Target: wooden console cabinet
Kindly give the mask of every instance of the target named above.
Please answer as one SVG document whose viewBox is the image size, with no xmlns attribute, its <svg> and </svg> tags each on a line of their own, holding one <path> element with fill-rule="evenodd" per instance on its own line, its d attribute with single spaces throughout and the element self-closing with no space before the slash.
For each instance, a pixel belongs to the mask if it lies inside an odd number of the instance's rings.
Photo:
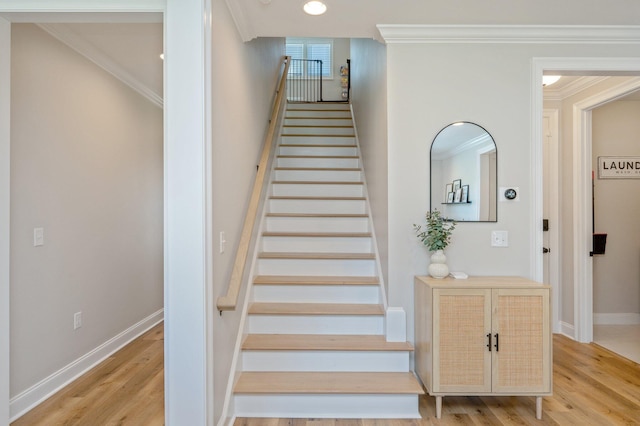
<svg viewBox="0 0 640 426">
<path fill-rule="evenodd" d="M 416 372 L 430 395 L 436 396 L 436 417 L 441 418 L 442 398 L 448 395 L 536 395 L 536 418 L 542 419 L 542 396 L 552 395 L 552 338 L 550 316 L 550 287 L 519 277 L 474 277 L 458 280 L 452 278 L 436 279 L 429 277 L 416 277 L 414 286 L 415 298 L 415 356 Z"/>
</svg>

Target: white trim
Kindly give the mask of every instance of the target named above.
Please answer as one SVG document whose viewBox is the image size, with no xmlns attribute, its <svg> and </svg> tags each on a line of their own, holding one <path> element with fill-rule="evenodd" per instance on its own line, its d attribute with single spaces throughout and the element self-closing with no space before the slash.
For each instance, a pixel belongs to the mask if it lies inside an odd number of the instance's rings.
<svg viewBox="0 0 640 426">
<path fill-rule="evenodd" d="M 529 231 L 531 244 L 530 248 L 531 252 L 530 257 L 530 271 L 531 279 L 539 282 L 543 282 L 543 254 L 542 250 L 543 244 L 542 226 L 543 212 L 542 199 L 543 201 L 543 184 L 542 175 L 543 165 L 542 140 L 543 136 L 542 132 L 543 126 L 542 120 L 543 102 L 542 86 L 540 83 L 542 80 L 543 70 L 534 57 L 532 62 L 531 83 L 532 114 L 531 127 L 532 140 L 530 144 L 530 177 L 532 189 L 532 201 Z"/>
<path fill-rule="evenodd" d="M 550 126 L 554 130 L 552 135 L 554 139 L 552 144 L 554 151 L 549 153 L 549 181 L 551 184 L 547 198 L 549 202 L 548 210 L 549 218 L 551 224 L 549 238 L 549 245 L 552 249 L 549 254 L 549 281 L 552 291 L 552 329 L 555 334 L 560 331 L 559 315 L 561 300 L 560 269 L 562 252 L 560 244 L 560 237 L 562 230 L 562 223 L 559 208 L 561 197 L 561 186 L 559 170 L 560 159 L 559 126 L 559 110 L 555 109 L 543 109 L 543 116 L 548 117 Z"/>
<path fill-rule="evenodd" d="M 97 47 L 80 36 L 76 33 L 66 24 L 36 24 L 42 29 L 58 40 L 85 57 L 118 79 L 155 105 L 162 109 L 163 105 L 163 100 L 161 95 L 142 82 L 132 75 L 110 57 Z"/>
<path fill-rule="evenodd" d="M 89 2 L 86 0 L 56 0 L 55 3 L 49 0 L 4 0 L 0 2 L 0 13 L 14 12 L 29 13 L 60 13 L 69 12 L 75 13 L 82 12 L 86 13 L 105 12 L 163 12 L 165 7 L 165 0 L 93 0 Z M 31 20 L 27 22 L 35 22 Z"/>
<path fill-rule="evenodd" d="M 636 325 L 640 324 L 640 313 L 594 313 L 594 325 Z"/>
<path fill-rule="evenodd" d="M 207 130 L 212 114 L 206 109 L 209 105 L 206 78 L 206 11 L 210 10 L 208 0 L 167 0 L 165 26 L 165 104 L 165 157 L 164 169 L 165 183 L 165 247 L 165 376 L 165 424 L 205 425 L 212 418 L 213 395 L 208 394 L 210 375 L 213 370 L 213 354 L 207 354 L 213 335 L 208 322 L 211 295 L 208 286 L 207 229 L 207 220 L 210 214 L 207 210 L 207 173 L 211 140 L 207 140 Z"/>
<path fill-rule="evenodd" d="M 386 43 L 461 43 L 467 44 L 490 43 L 524 43 L 547 44 L 633 44 L 640 43 L 640 26 L 617 26 L 583 25 L 570 26 L 564 25 L 394 25 L 378 24 L 377 28 Z"/>
<path fill-rule="evenodd" d="M 560 329 L 559 333 L 570 338 L 575 340 L 575 330 L 574 326 L 565 322 L 561 321 L 560 324 Z"/>
<path fill-rule="evenodd" d="M 110 356 L 159 323 L 163 321 L 163 309 L 160 309 L 77 359 L 14 397 L 10 401 L 11 423 L 19 418 L 39 404 L 90 370 Z"/>
<path fill-rule="evenodd" d="M 0 16 L 0 49 L 3 53 L 0 57 L 0 235 L 3 235 L 0 239 L 0 425 L 9 425 L 10 371 L 10 90 L 11 24 Z"/>
</svg>

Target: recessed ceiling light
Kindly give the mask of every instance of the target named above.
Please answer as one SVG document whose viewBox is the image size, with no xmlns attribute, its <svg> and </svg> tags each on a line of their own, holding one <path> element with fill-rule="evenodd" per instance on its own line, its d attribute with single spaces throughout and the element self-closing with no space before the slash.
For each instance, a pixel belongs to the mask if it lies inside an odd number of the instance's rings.
<svg viewBox="0 0 640 426">
<path fill-rule="evenodd" d="M 325 13 L 327 9 L 326 5 L 320 1 L 308 1 L 303 7 L 304 11 L 308 14 L 313 15 L 321 15 Z"/>
<path fill-rule="evenodd" d="M 562 76 L 554 75 L 543 75 L 543 86 L 547 86 L 553 84 L 558 81 L 561 77 Z"/>
</svg>

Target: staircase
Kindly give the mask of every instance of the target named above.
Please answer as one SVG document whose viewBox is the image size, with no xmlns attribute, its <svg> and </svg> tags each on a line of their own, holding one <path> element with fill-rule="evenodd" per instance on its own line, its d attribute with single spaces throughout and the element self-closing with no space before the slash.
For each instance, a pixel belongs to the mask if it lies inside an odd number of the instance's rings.
<svg viewBox="0 0 640 426">
<path fill-rule="evenodd" d="M 413 347 L 407 342 L 387 342 L 385 336 L 385 311 L 358 149 L 349 104 L 290 104 L 287 108 L 283 130 L 274 164 L 259 248 L 250 304 L 248 308 L 240 362 L 242 369 L 234 388 L 234 410 L 236 417 L 369 418 L 418 418 L 418 395 L 424 392 L 409 368 L 409 357 Z"/>
</svg>

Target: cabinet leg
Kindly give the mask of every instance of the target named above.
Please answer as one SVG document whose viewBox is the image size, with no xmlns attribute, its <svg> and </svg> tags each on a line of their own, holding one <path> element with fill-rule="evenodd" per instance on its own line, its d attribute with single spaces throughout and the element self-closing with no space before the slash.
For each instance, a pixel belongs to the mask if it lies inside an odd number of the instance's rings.
<svg viewBox="0 0 640 426">
<path fill-rule="evenodd" d="M 542 396 L 537 396 L 536 399 L 536 419 L 541 420 L 542 418 Z"/>
<path fill-rule="evenodd" d="M 442 412 L 442 396 L 436 396 L 436 418 L 439 419 L 441 418 Z"/>
</svg>

